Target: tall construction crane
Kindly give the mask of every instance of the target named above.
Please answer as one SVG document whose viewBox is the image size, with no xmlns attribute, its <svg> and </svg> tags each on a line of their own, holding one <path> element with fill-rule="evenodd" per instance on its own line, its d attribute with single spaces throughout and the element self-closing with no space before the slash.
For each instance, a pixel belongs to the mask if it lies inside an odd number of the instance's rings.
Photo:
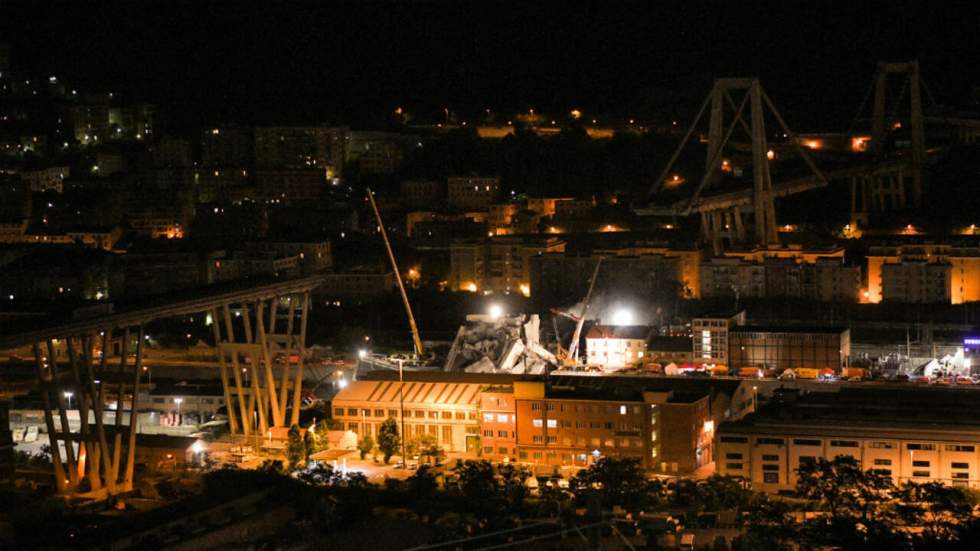
<svg viewBox="0 0 980 551">
<path fill-rule="evenodd" d="M 578 315 L 558 311 L 558 314 L 576 321 L 576 327 L 569 345 L 567 352 L 559 345 L 558 350 L 556 355 L 563 364 L 568 365 L 573 365 L 577 364 L 578 356 L 577 358 L 578 347 L 591 298 L 597 279 L 603 257 L 599 257 L 591 278 L 588 290 L 581 309 Z"/>
<path fill-rule="evenodd" d="M 368 188 L 366 188 L 367 196 L 370 204 L 375 216 L 393 270 L 408 318 L 413 338 L 415 353 L 420 360 L 424 357 L 424 352 L 422 343 L 416 323 L 397 263 L 389 240 L 387 236 L 386 230 L 373 196 L 373 192 Z"/>
</svg>

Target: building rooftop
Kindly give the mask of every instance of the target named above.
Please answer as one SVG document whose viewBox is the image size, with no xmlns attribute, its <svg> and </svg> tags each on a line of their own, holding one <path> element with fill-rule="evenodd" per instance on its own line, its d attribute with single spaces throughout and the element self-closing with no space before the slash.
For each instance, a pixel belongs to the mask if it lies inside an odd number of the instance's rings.
<svg viewBox="0 0 980 551">
<path fill-rule="evenodd" d="M 593 325 L 586 334 L 586 339 L 633 339 L 646 340 L 652 330 L 651 326 L 631 325 L 627 326 L 623 325 Z"/>
<path fill-rule="evenodd" d="M 406 381 L 402 383 L 396 381 L 379 381 L 361 380 L 347 386 L 334 397 L 333 402 L 346 401 L 365 401 L 376 404 L 385 404 L 400 403 L 403 399 L 405 404 L 469 405 L 476 407 L 479 403 L 479 392 L 484 385 L 477 383 Z"/>
<path fill-rule="evenodd" d="M 696 316 L 693 317 L 696 319 L 724 319 L 728 320 L 744 313 L 745 309 L 730 309 L 732 310 L 718 311 L 707 311 Z"/>
<path fill-rule="evenodd" d="M 605 375 L 601 376 L 560 374 L 547 376 L 429 371 L 405 371 L 404 376 L 406 387 L 406 402 L 408 398 L 407 385 L 411 382 L 470 384 L 479 385 L 483 388 L 496 387 L 496 391 L 504 391 L 516 381 L 537 382 L 547 382 L 550 386 L 547 397 L 554 397 L 603 400 L 642 400 L 642 392 L 658 391 L 673 392 L 671 402 L 682 403 L 695 401 L 704 396 L 719 393 L 733 396 L 738 388 L 745 381 L 734 379 L 721 379 L 686 377 L 640 376 Z M 395 381 L 385 398 L 392 398 L 397 401 L 398 371 L 378 371 L 358 375 L 360 381 Z M 349 399 L 367 399 L 369 392 L 362 397 Z"/>
<path fill-rule="evenodd" d="M 845 327 L 802 325 L 798 326 L 792 325 L 741 325 L 733 327 L 731 332 L 757 332 L 780 333 L 793 333 L 798 334 L 807 333 L 830 334 L 841 334 L 848 331 Z"/>
<path fill-rule="evenodd" d="M 980 393 L 971 388 L 913 388 L 897 385 L 878 385 L 867 388 L 842 387 L 838 390 L 803 393 L 796 391 L 777 392 L 773 400 L 755 413 L 737 422 L 722 424 L 719 433 L 842 435 L 921 438 L 922 431 L 949 433 L 944 438 L 970 435 L 970 440 L 976 440 L 980 434 Z"/>
</svg>

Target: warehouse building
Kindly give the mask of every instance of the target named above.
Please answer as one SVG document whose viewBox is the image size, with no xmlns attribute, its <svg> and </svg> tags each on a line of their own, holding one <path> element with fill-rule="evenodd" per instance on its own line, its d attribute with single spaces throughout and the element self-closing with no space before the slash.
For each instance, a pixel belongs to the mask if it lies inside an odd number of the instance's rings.
<svg viewBox="0 0 980 551">
<path fill-rule="evenodd" d="M 813 392 L 801 395 L 797 390 L 779 391 L 769 405 L 739 421 L 721 424 L 717 432 L 716 451 L 718 473 L 747 479 L 755 489 L 772 492 L 795 488 L 798 466 L 821 458 L 830 459 L 842 455 L 853 456 L 866 469 L 872 469 L 896 482 L 935 482 L 973 488 L 980 486 L 980 395 L 969 389 L 911 389 L 899 386 L 879 387 L 871 388 L 841 387 L 836 391 Z"/>
</svg>

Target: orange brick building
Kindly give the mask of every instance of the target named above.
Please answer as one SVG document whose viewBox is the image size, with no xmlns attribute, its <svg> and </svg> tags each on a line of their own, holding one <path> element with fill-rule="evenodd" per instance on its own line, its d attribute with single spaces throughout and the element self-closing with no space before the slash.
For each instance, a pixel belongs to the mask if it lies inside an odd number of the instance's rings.
<svg viewBox="0 0 980 551">
<path fill-rule="evenodd" d="M 714 428 L 722 421 L 740 418 L 752 392 L 745 381 L 683 378 L 566 375 L 549 377 L 437 372 L 405 372 L 406 433 L 411 438 L 425 432 L 437 436 L 442 449 L 468 457 L 481 456 L 494 462 L 517 462 L 546 469 L 585 468 L 603 456 L 637 458 L 647 470 L 659 473 L 689 473 L 712 462 Z M 332 402 L 333 412 L 349 431 L 374 434 L 387 416 L 398 420 L 397 372 L 373 372 L 364 374 L 339 393 Z"/>
</svg>

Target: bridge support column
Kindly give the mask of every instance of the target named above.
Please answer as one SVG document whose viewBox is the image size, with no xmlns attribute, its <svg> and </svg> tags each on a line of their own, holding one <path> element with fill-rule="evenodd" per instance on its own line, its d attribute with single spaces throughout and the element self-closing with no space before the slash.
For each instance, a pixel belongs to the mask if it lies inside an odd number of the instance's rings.
<svg viewBox="0 0 980 551">
<path fill-rule="evenodd" d="M 70 473 L 74 468 L 73 451 L 66 453 L 68 460 L 63 464 L 60 450 L 61 440 L 55 427 L 51 396 L 52 391 L 58 392 L 58 386 L 54 384 L 56 371 L 54 358 L 43 355 L 40 343 L 33 343 L 33 349 L 39 384 L 39 388 L 52 457 L 55 485 L 57 493 L 65 493 L 75 487 L 70 478 L 66 478 L 65 466 Z M 59 417 L 63 417 L 64 411 L 60 406 L 60 402 L 56 400 L 58 407 Z M 71 445 L 70 441 L 65 443 L 66 447 L 70 450 Z"/>
<path fill-rule="evenodd" d="M 241 304 L 240 315 L 245 342 L 236 342 L 230 304 L 223 305 L 225 330 L 215 327 L 220 370 L 224 364 L 226 357 L 230 356 L 234 378 L 221 375 L 231 428 L 244 434 L 265 437 L 271 428 L 283 428 L 298 423 L 302 396 L 303 371 L 306 351 L 305 344 L 306 321 L 309 308 L 309 291 L 302 296 L 292 295 L 264 298 L 250 304 Z M 280 307 L 285 304 L 285 332 L 280 331 Z M 241 368 L 242 357 L 248 358 L 249 366 Z M 251 375 L 250 380 L 243 384 L 242 374 Z M 237 426 L 231 424 L 232 417 L 237 417 Z M 280 370 L 278 381 L 276 375 L 277 365 Z M 249 307 L 254 311 L 254 323 Z"/>
<path fill-rule="evenodd" d="M 294 385 L 293 407 L 291 419 L 291 424 L 299 424 L 299 414 L 302 403 L 302 386 L 304 367 L 304 358 L 306 351 L 305 343 L 306 339 L 307 323 L 310 304 L 310 291 L 306 291 L 303 296 L 303 301 L 300 316 L 300 329 L 296 347 L 298 358 L 297 372 Z"/>
<path fill-rule="evenodd" d="M 719 211 L 713 211 L 710 213 L 711 219 L 711 228 L 710 237 L 713 251 L 715 255 L 720 255 L 722 251 L 722 245 L 720 231 L 721 233 L 721 224 Z"/>
<path fill-rule="evenodd" d="M 215 348 L 218 358 L 220 378 L 222 383 L 223 392 L 229 425 L 229 429 L 230 433 L 235 434 L 239 433 L 239 427 L 236 412 L 235 403 L 232 397 L 225 360 L 225 352 L 221 344 L 220 326 L 221 324 L 217 309 L 213 309 L 210 313 L 212 321 L 212 330 L 215 344 Z"/>
<path fill-rule="evenodd" d="M 107 368 L 108 343 L 110 339 L 111 327 L 101 331 L 101 340 L 92 334 L 50 339 L 43 344 L 36 342 L 33 347 L 42 403 L 52 456 L 53 471 L 56 489 L 59 494 L 71 494 L 80 492 L 82 480 L 87 481 L 87 493 L 90 497 L 101 498 L 132 490 L 136 427 L 138 420 L 138 408 L 139 380 L 142 368 L 142 346 L 139 342 L 132 374 L 134 384 L 128 425 L 124 427 L 121 422 L 125 393 L 120 390 L 117 399 L 114 439 L 109 438 L 104 420 L 106 391 L 115 375 Z M 120 483 L 119 477 L 122 442 L 121 434 L 124 429 L 128 430 L 128 451 L 125 479 Z M 68 414 L 73 404 L 77 404 L 79 423 L 77 430 L 72 429 Z M 68 370 L 59 369 L 59 340 L 63 341 Z M 96 364 L 94 355 L 96 342 L 101 342 L 101 357 Z M 60 420 L 60 430 L 55 421 L 55 406 Z M 120 366 L 126 365 L 126 354 L 120 360 Z M 122 351 L 127 351 L 128 344 L 124 341 Z M 62 457 L 62 445 L 64 449 L 64 461 Z M 128 328 L 125 332 L 128 341 Z"/>
<path fill-rule="evenodd" d="M 746 240 L 746 236 L 743 215 L 741 208 L 736 206 L 737 207 L 733 207 L 733 211 L 736 237 L 739 243 L 744 243 Z"/>
</svg>

